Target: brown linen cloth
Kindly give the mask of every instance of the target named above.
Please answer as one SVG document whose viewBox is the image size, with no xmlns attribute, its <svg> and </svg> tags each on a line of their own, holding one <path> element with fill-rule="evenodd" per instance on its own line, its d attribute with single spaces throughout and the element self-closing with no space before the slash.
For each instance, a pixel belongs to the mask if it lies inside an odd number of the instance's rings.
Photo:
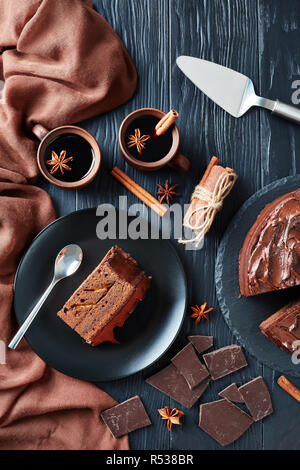
<svg viewBox="0 0 300 470">
<path fill-rule="evenodd" d="M 5 83 L 0 102 L 0 340 L 8 344 L 17 327 L 11 308 L 13 293 L 12 283 L 20 256 L 35 235 L 56 216 L 49 196 L 42 190 L 27 183 L 35 181 L 38 174 L 36 162 L 36 144 L 30 131 L 34 123 L 38 122 L 48 128 L 75 122 L 112 109 L 130 98 L 136 86 L 136 73 L 133 64 L 120 40 L 105 20 L 93 10 L 91 1 L 75 0 L 0 0 L 0 77 Z M 99 418 L 99 412 L 116 404 L 112 398 L 92 384 L 68 377 L 47 366 L 35 354 L 23 338 L 16 351 L 7 351 L 6 364 L 0 364 L 0 449 L 129 449 L 127 436 L 118 440 L 114 439 Z"/>
</svg>

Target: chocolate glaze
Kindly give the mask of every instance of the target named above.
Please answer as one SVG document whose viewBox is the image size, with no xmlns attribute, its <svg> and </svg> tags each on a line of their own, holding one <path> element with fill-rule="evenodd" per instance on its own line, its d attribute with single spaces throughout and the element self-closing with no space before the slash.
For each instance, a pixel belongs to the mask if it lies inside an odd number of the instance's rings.
<svg viewBox="0 0 300 470">
<path fill-rule="evenodd" d="M 240 285 L 241 295 L 250 296 L 262 293 L 295 286 L 300 284 L 300 188 L 279 198 L 267 205 L 259 215 L 256 221 L 248 233 L 242 248 L 240 255 Z"/>
</svg>

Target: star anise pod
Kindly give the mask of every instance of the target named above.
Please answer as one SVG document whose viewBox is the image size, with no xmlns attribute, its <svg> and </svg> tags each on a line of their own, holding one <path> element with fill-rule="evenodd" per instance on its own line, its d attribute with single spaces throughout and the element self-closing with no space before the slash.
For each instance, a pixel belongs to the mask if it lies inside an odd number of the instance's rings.
<svg viewBox="0 0 300 470">
<path fill-rule="evenodd" d="M 66 158 L 66 150 L 61 151 L 59 156 L 57 155 L 55 151 L 52 150 L 51 155 L 52 155 L 52 159 L 51 160 L 47 160 L 45 164 L 50 165 L 54 168 L 51 169 L 50 174 L 52 174 L 56 172 L 56 171 L 60 169 L 62 175 L 64 175 L 64 169 L 71 172 L 71 168 L 65 163 L 67 163 L 73 159 L 73 157 L 70 157 Z"/>
<path fill-rule="evenodd" d="M 178 184 L 177 184 L 170 186 L 168 180 L 166 180 L 163 186 L 159 184 L 157 184 L 159 191 L 155 194 L 160 197 L 160 202 L 161 204 L 164 200 L 170 207 L 170 202 L 174 197 L 175 196 L 179 196 L 179 193 L 178 193 L 174 191 L 177 186 L 178 188 Z"/>
<path fill-rule="evenodd" d="M 173 424 L 177 425 L 181 425 L 180 419 L 184 414 L 184 412 L 180 411 L 175 408 L 173 410 L 170 406 L 166 406 L 162 409 L 159 409 L 158 411 L 162 418 L 162 420 L 167 420 L 167 427 L 169 431 L 170 431 Z"/>
<path fill-rule="evenodd" d="M 197 324 L 202 320 L 209 320 L 209 318 L 208 313 L 212 311 L 214 309 L 212 308 L 207 308 L 207 303 L 205 302 L 199 307 L 197 304 L 195 307 L 191 307 L 191 308 L 193 312 L 189 317 L 195 319 L 195 323 Z"/>
<path fill-rule="evenodd" d="M 140 155 L 142 154 L 142 150 L 145 149 L 145 142 L 152 136 L 148 135 L 141 135 L 141 132 L 139 128 L 137 129 L 135 129 L 135 135 L 131 134 L 128 136 L 129 140 L 128 144 L 128 148 L 136 147 L 139 154 Z"/>
</svg>

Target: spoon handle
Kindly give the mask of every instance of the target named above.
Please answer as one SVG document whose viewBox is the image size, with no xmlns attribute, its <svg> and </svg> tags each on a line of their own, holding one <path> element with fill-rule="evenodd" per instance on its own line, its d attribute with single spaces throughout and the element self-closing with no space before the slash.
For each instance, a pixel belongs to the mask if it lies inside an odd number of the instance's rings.
<svg viewBox="0 0 300 470">
<path fill-rule="evenodd" d="M 9 344 L 8 347 L 13 350 L 16 348 L 19 343 L 29 327 L 35 318 L 46 299 L 52 290 L 54 286 L 56 283 L 54 279 L 53 279 L 51 283 L 39 300 L 33 309 L 15 335 Z"/>
</svg>

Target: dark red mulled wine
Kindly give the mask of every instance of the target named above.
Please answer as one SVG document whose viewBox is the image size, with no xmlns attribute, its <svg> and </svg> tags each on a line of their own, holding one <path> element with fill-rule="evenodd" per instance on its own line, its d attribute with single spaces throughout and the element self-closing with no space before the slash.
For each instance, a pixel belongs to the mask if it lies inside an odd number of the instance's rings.
<svg viewBox="0 0 300 470">
<path fill-rule="evenodd" d="M 165 134 L 155 138 L 152 137 L 153 132 L 160 119 L 150 115 L 140 117 L 132 122 L 127 129 L 125 137 L 126 146 L 131 155 L 136 159 L 147 162 L 151 162 L 160 160 L 168 154 L 172 146 L 173 139 L 172 138 L 172 132 L 173 126 L 167 130 Z M 136 146 L 128 148 L 128 145 L 131 140 L 128 136 L 135 135 L 135 130 L 139 128 L 141 136 L 148 135 L 152 136 L 144 142 L 145 147 L 140 155 L 138 152 Z"/>
<path fill-rule="evenodd" d="M 92 148 L 88 142 L 82 137 L 76 134 L 69 133 L 67 134 L 62 134 L 52 140 L 47 147 L 45 151 L 44 157 L 47 170 L 54 177 L 59 180 L 67 182 L 75 182 L 81 180 L 89 173 L 93 166 L 94 162 L 94 153 Z"/>
</svg>

